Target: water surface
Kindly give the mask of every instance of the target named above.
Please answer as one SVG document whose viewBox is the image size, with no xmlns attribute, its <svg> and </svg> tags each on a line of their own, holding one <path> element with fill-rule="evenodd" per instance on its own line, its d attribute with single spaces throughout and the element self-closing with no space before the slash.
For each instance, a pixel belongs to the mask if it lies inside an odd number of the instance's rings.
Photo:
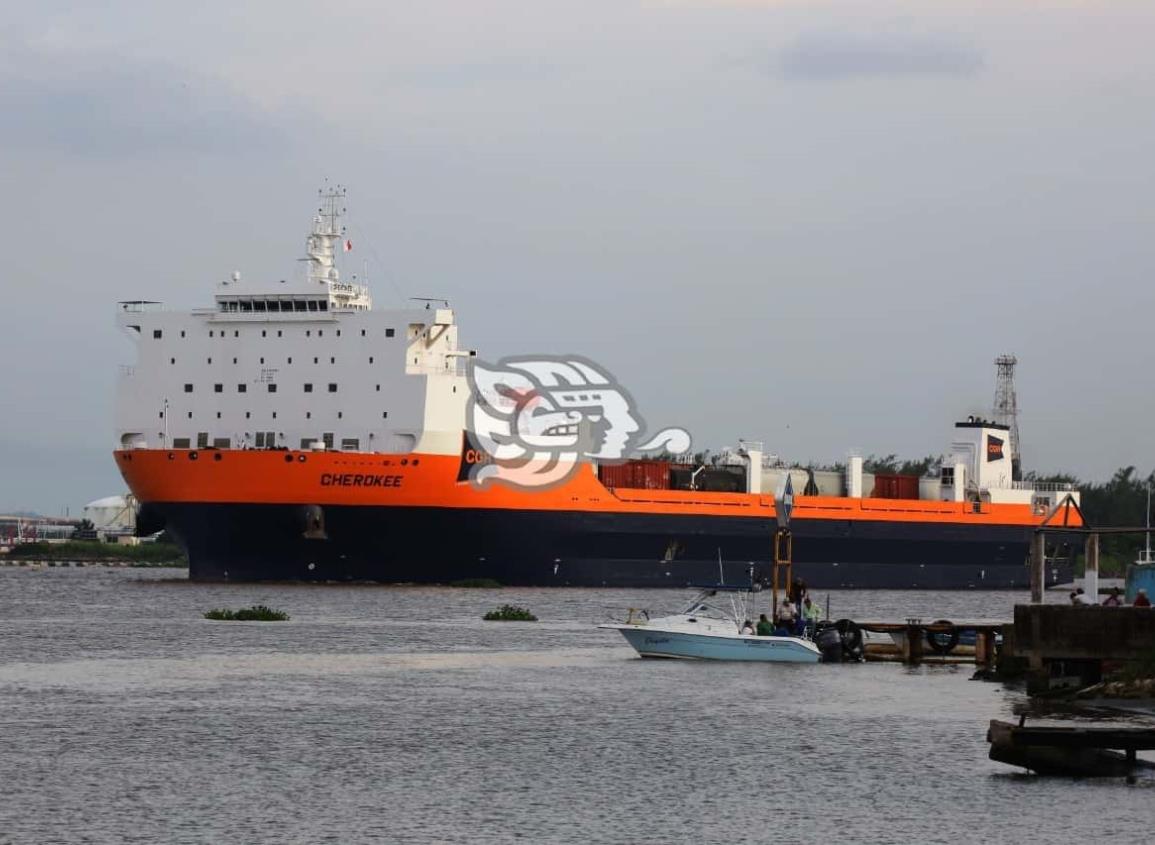
<svg viewBox="0 0 1155 845">
<path fill-rule="evenodd" d="M 987 760 L 987 720 L 1012 717 L 1026 702 L 1019 692 L 969 680 L 973 667 L 743 665 L 642 661 L 613 633 L 593 627 L 633 606 L 672 611 L 688 597 L 681 591 L 542 589 L 478 590 L 410 587 L 190 584 L 179 570 L 88 569 L 0 570 L 0 843 L 618 842 L 851 842 L 1142 841 L 1155 829 L 1155 782 L 1051 780 L 1026 775 Z M 1018 593 L 831 592 L 833 614 L 862 619 L 1009 619 Z M 288 623 L 220 623 L 200 618 L 207 608 L 268 604 L 293 615 Z M 480 615 L 504 602 L 529 606 L 539 623 L 484 623 Z"/>
</svg>

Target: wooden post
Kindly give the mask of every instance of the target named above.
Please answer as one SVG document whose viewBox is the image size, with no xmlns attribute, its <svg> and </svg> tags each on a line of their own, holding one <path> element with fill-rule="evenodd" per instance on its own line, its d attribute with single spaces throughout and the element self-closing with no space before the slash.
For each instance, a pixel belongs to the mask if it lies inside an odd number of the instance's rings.
<svg viewBox="0 0 1155 845">
<path fill-rule="evenodd" d="M 778 607 L 780 578 L 784 570 L 785 578 L 783 587 L 788 597 L 792 579 L 792 536 L 789 528 L 780 528 L 775 531 L 774 538 L 774 555 L 772 573 L 772 613 L 776 620 Z"/>
<path fill-rule="evenodd" d="M 912 621 L 906 626 L 905 640 L 903 652 L 904 663 L 915 664 L 921 663 L 925 632 L 921 624 Z"/>
<path fill-rule="evenodd" d="M 994 636 L 993 632 L 986 630 L 978 630 L 976 633 L 975 656 L 976 665 L 988 668 L 994 664 Z"/>
<path fill-rule="evenodd" d="M 1085 546 L 1085 571 L 1083 584 L 1085 593 L 1093 604 L 1099 604 L 1099 559 L 1100 545 L 1098 533 L 1090 533 L 1087 538 Z"/>
<path fill-rule="evenodd" d="M 1036 531 L 1032 538 L 1031 544 L 1030 565 L 1031 604 L 1042 604 L 1045 585 L 1045 532 L 1041 529 Z"/>
</svg>

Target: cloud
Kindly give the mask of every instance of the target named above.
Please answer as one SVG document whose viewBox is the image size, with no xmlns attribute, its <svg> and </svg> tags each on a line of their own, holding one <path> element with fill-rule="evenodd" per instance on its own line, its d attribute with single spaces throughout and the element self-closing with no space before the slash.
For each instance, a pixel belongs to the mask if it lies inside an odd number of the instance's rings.
<svg viewBox="0 0 1155 845">
<path fill-rule="evenodd" d="M 777 71 L 784 78 L 802 80 L 838 80 L 860 77 L 936 76 L 970 76 L 980 71 L 984 63 L 981 53 L 967 44 L 943 38 L 924 37 L 868 36 L 838 34 L 809 35 L 797 40 L 780 53 Z"/>
<path fill-rule="evenodd" d="M 8 44 L 0 63 L 0 114 L 4 115 L 4 130 L 0 134 L 0 147 L 54 151 L 58 153 L 111 157 L 170 152 L 226 152 L 236 154 L 270 151 L 288 145 L 296 119 L 290 114 L 267 111 L 215 78 L 160 62 L 135 59 L 111 53 L 53 49 L 34 49 Z"/>
</svg>

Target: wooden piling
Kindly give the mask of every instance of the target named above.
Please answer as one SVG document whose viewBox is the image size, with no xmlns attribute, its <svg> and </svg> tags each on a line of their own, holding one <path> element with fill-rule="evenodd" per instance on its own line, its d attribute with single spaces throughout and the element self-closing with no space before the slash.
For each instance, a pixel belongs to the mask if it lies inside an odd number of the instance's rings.
<svg viewBox="0 0 1155 845">
<path fill-rule="evenodd" d="M 1030 560 L 1030 570 L 1031 604 L 1042 604 L 1045 585 L 1045 532 L 1041 529 L 1036 531 L 1032 538 Z"/>
<path fill-rule="evenodd" d="M 1085 593 L 1093 603 L 1098 604 L 1099 582 L 1099 559 L 1100 545 L 1098 533 L 1092 533 L 1087 536 L 1085 544 L 1085 567 L 1083 584 Z"/>
</svg>

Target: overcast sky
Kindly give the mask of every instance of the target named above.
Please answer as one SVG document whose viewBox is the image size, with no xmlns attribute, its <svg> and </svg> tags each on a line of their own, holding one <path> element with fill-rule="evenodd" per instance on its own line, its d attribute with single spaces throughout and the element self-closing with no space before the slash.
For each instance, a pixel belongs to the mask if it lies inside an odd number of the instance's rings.
<svg viewBox="0 0 1155 845">
<path fill-rule="evenodd" d="M 701 446 L 721 447 L 743 436 L 797 461 L 839 461 L 849 448 L 915 457 L 944 450 L 955 418 L 991 407 L 997 353 L 1017 353 L 1025 468 L 1105 479 L 1120 464 L 1155 465 L 1155 356 L 1151 355 L 1155 275 L 1155 108 L 1155 6 L 1149 2 L 770 0 L 594 0 L 242 2 L 59 2 L 44 0 L 6 8 L 0 32 L 0 222 L 6 243 L 0 312 L 0 511 L 27 507 L 51 514 L 124 489 L 111 459 L 113 379 L 133 349 L 113 325 L 116 300 L 151 297 L 182 308 L 207 305 L 215 282 L 237 268 L 249 279 L 280 279 L 294 269 L 321 179 L 347 183 L 355 256 L 368 261 L 378 308 L 424 294 L 450 298 L 465 342 L 485 356 L 575 351 L 605 364 L 633 393 L 652 428 L 682 424 Z"/>
</svg>

